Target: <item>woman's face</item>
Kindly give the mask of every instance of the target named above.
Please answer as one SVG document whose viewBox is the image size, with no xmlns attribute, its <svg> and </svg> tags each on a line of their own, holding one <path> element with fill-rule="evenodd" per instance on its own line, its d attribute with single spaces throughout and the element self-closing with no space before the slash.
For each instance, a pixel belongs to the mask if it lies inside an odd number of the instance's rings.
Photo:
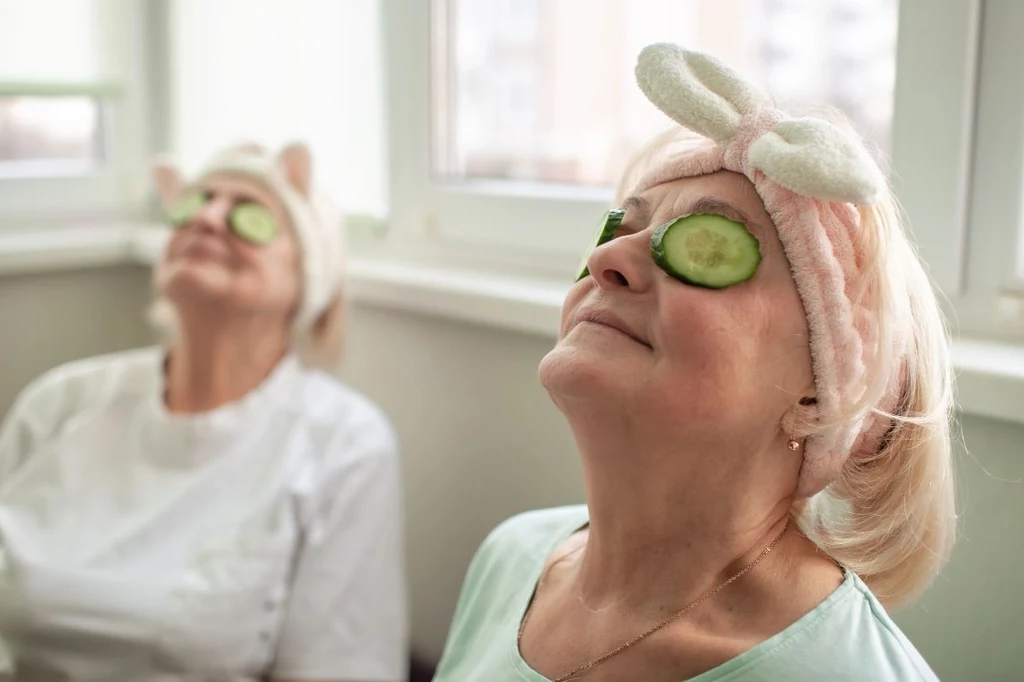
<svg viewBox="0 0 1024 682">
<path fill-rule="evenodd" d="M 743 447 L 761 447 L 786 413 L 803 397 L 814 395 L 806 324 L 801 303 L 775 228 L 752 184 L 741 174 L 724 171 L 662 184 L 625 201 L 626 216 L 617 237 L 594 251 L 588 261 L 590 274 L 572 288 L 563 305 L 559 342 L 540 364 L 541 381 L 561 407 L 568 400 L 597 401 L 634 417 L 643 427 L 715 442 L 723 433 L 744 440 Z M 744 283 L 717 290 L 700 288 L 675 279 L 657 266 L 650 253 L 652 233 L 658 226 L 689 213 L 715 213 L 744 224 L 759 242 L 762 260 L 754 276 Z"/>
<path fill-rule="evenodd" d="M 299 256 L 297 244 L 282 204 L 271 192 L 258 183 L 236 176 L 220 175 L 211 177 L 199 185 L 207 200 L 204 206 L 173 233 L 164 254 L 155 271 L 155 281 L 158 292 L 172 301 L 180 313 L 194 306 L 247 313 L 289 316 L 296 310 L 300 291 Z M 232 209 L 246 202 L 259 204 L 268 209 L 278 228 L 276 236 L 266 244 L 258 245 L 245 240 L 233 232 L 229 222 Z"/>
</svg>

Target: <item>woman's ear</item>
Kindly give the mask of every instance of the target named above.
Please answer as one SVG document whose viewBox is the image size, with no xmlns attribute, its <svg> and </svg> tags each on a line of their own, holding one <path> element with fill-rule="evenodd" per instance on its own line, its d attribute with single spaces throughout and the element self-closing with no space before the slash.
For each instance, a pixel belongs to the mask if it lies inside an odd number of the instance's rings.
<svg viewBox="0 0 1024 682">
<path fill-rule="evenodd" d="M 782 418 L 781 427 L 786 436 L 797 440 L 801 440 L 812 433 L 816 425 L 818 412 L 816 398 L 806 396 L 800 398 L 798 402 L 791 407 Z"/>
<path fill-rule="evenodd" d="M 311 186 L 312 163 L 310 151 L 304 143 L 292 143 L 284 148 L 278 155 L 278 163 L 285 175 L 290 185 L 304 197 L 309 198 Z"/>
<path fill-rule="evenodd" d="M 182 176 L 177 167 L 167 160 L 157 160 L 151 167 L 152 178 L 161 204 L 165 210 L 169 210 L 177 202 L 181 195 L 185 184 Z"/>
</svg>

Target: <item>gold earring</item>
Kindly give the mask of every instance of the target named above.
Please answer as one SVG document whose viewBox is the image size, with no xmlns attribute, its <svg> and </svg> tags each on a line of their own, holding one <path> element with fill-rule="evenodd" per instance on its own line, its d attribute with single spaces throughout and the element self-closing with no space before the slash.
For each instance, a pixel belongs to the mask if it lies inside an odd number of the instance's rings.
<svg viewBox="0 0 1024 682">
<path fill-rule="evenodd" d="M 797 451 L 800 447 L 800 442 L 794 439 L 790 439 L 788 442 L 788 448 L 792 451 Z"/>
</svg>

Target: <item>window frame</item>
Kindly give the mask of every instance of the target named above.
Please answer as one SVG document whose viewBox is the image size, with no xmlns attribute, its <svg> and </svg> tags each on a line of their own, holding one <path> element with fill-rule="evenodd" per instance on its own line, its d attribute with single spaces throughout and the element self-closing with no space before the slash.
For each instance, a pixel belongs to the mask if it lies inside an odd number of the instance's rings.
<svg viewBox="0 0 1024 682">
<path fill-rule="evenodd" d="M 1024 62 L 1024 46 L 1015 28 L 1024 25 L 1024 4 L 1002 0 L 985 0 L 982 12 L 975 122 L 973 133 L 973 166 L 970 177 L 970 198 L 967 210 L 966 250 L 961 255 L 962 286 L 945 290 L 951 311 L 961 335 L 1004 339 L 1018 343 L 1024 340 L 1024 179 L 1024 80 L 1021 76 L 1021 66 Z"/>
<path fill-rule="evenodd" d="M 564 277 L 572 273 L 596 221 L 612 199 L 612 189 L 492 181 L 471 181 L 448 185 L 431 179 L 432 118 L 446 101 L 431 101 L 431 64 L 441 56 L 434 52 L 433 32 L 446 30 L 442 12 L 446 0 L 386 2 L 383 14 L 388 71 L 390 170 L 389 177 L 390 215 L 387 252 L 412 260 L 456 263 L 463 267 L 501 270 Z M 944 292 L 957 292 L 961 286 L 968 235 L 967 223 L 971 184 L 976 76 L 982 0 L 938 4 L 925 0 L 900 0 L 897 48 L 897 74 L 894 96 L 892 181 L 911 218 L 919 248 Z M 481 216 L 488 216 L 488 230 L 479 229 Z M 944 76 L 936 79 L 936 65 L 942 65 Z"/>
<path fill-rule="evenodd" d="M 0 93 L 6 96 L 81 96 L 95 99 L 100 110 L 100 166 L 92 172 L 1 178 L 0 183 L 0 232 L 115 220 L 121 221 L 144 216 L 148 194 L 148 179 L 145 172 L 149 156 L 152 131 L 148 114 L 156 108 L 151 105 L 151 84 L 160 82 L 152 77 L 153 55 L 150 38 L 157 33 L 155 21 L 159 0 L 108 0 L 100 5 L 110 35 L 104 60 L 114 65 L 115 70 L 109 80 L 87 83 L 0 82 Z"/>
</svg>

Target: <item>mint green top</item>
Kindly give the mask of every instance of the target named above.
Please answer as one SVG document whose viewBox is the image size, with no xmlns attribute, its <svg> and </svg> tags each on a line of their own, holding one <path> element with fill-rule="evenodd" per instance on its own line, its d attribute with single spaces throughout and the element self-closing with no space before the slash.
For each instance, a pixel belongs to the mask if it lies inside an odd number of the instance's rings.
<svg viewBox="0 0 1024 682">
<path fill-rule="evenodd" d="M 444 654 L 434 682 L 550 682 L 530 668 L 519 653 L 516 634 L 549 554 L 563 541 L 586 524 L 589 516 L 585 505 L 528 512 L 509 519 L 494 530 L 479 549 L 469 569 L 457 607 Z M 849 570 L 842 585 L 820 605 L 787 628 L 743 654 L 694 678 L 689 682 L 820 682 L 867 681 L 931 682 L 938 679 L 863 582 Z"/>
</svg>

